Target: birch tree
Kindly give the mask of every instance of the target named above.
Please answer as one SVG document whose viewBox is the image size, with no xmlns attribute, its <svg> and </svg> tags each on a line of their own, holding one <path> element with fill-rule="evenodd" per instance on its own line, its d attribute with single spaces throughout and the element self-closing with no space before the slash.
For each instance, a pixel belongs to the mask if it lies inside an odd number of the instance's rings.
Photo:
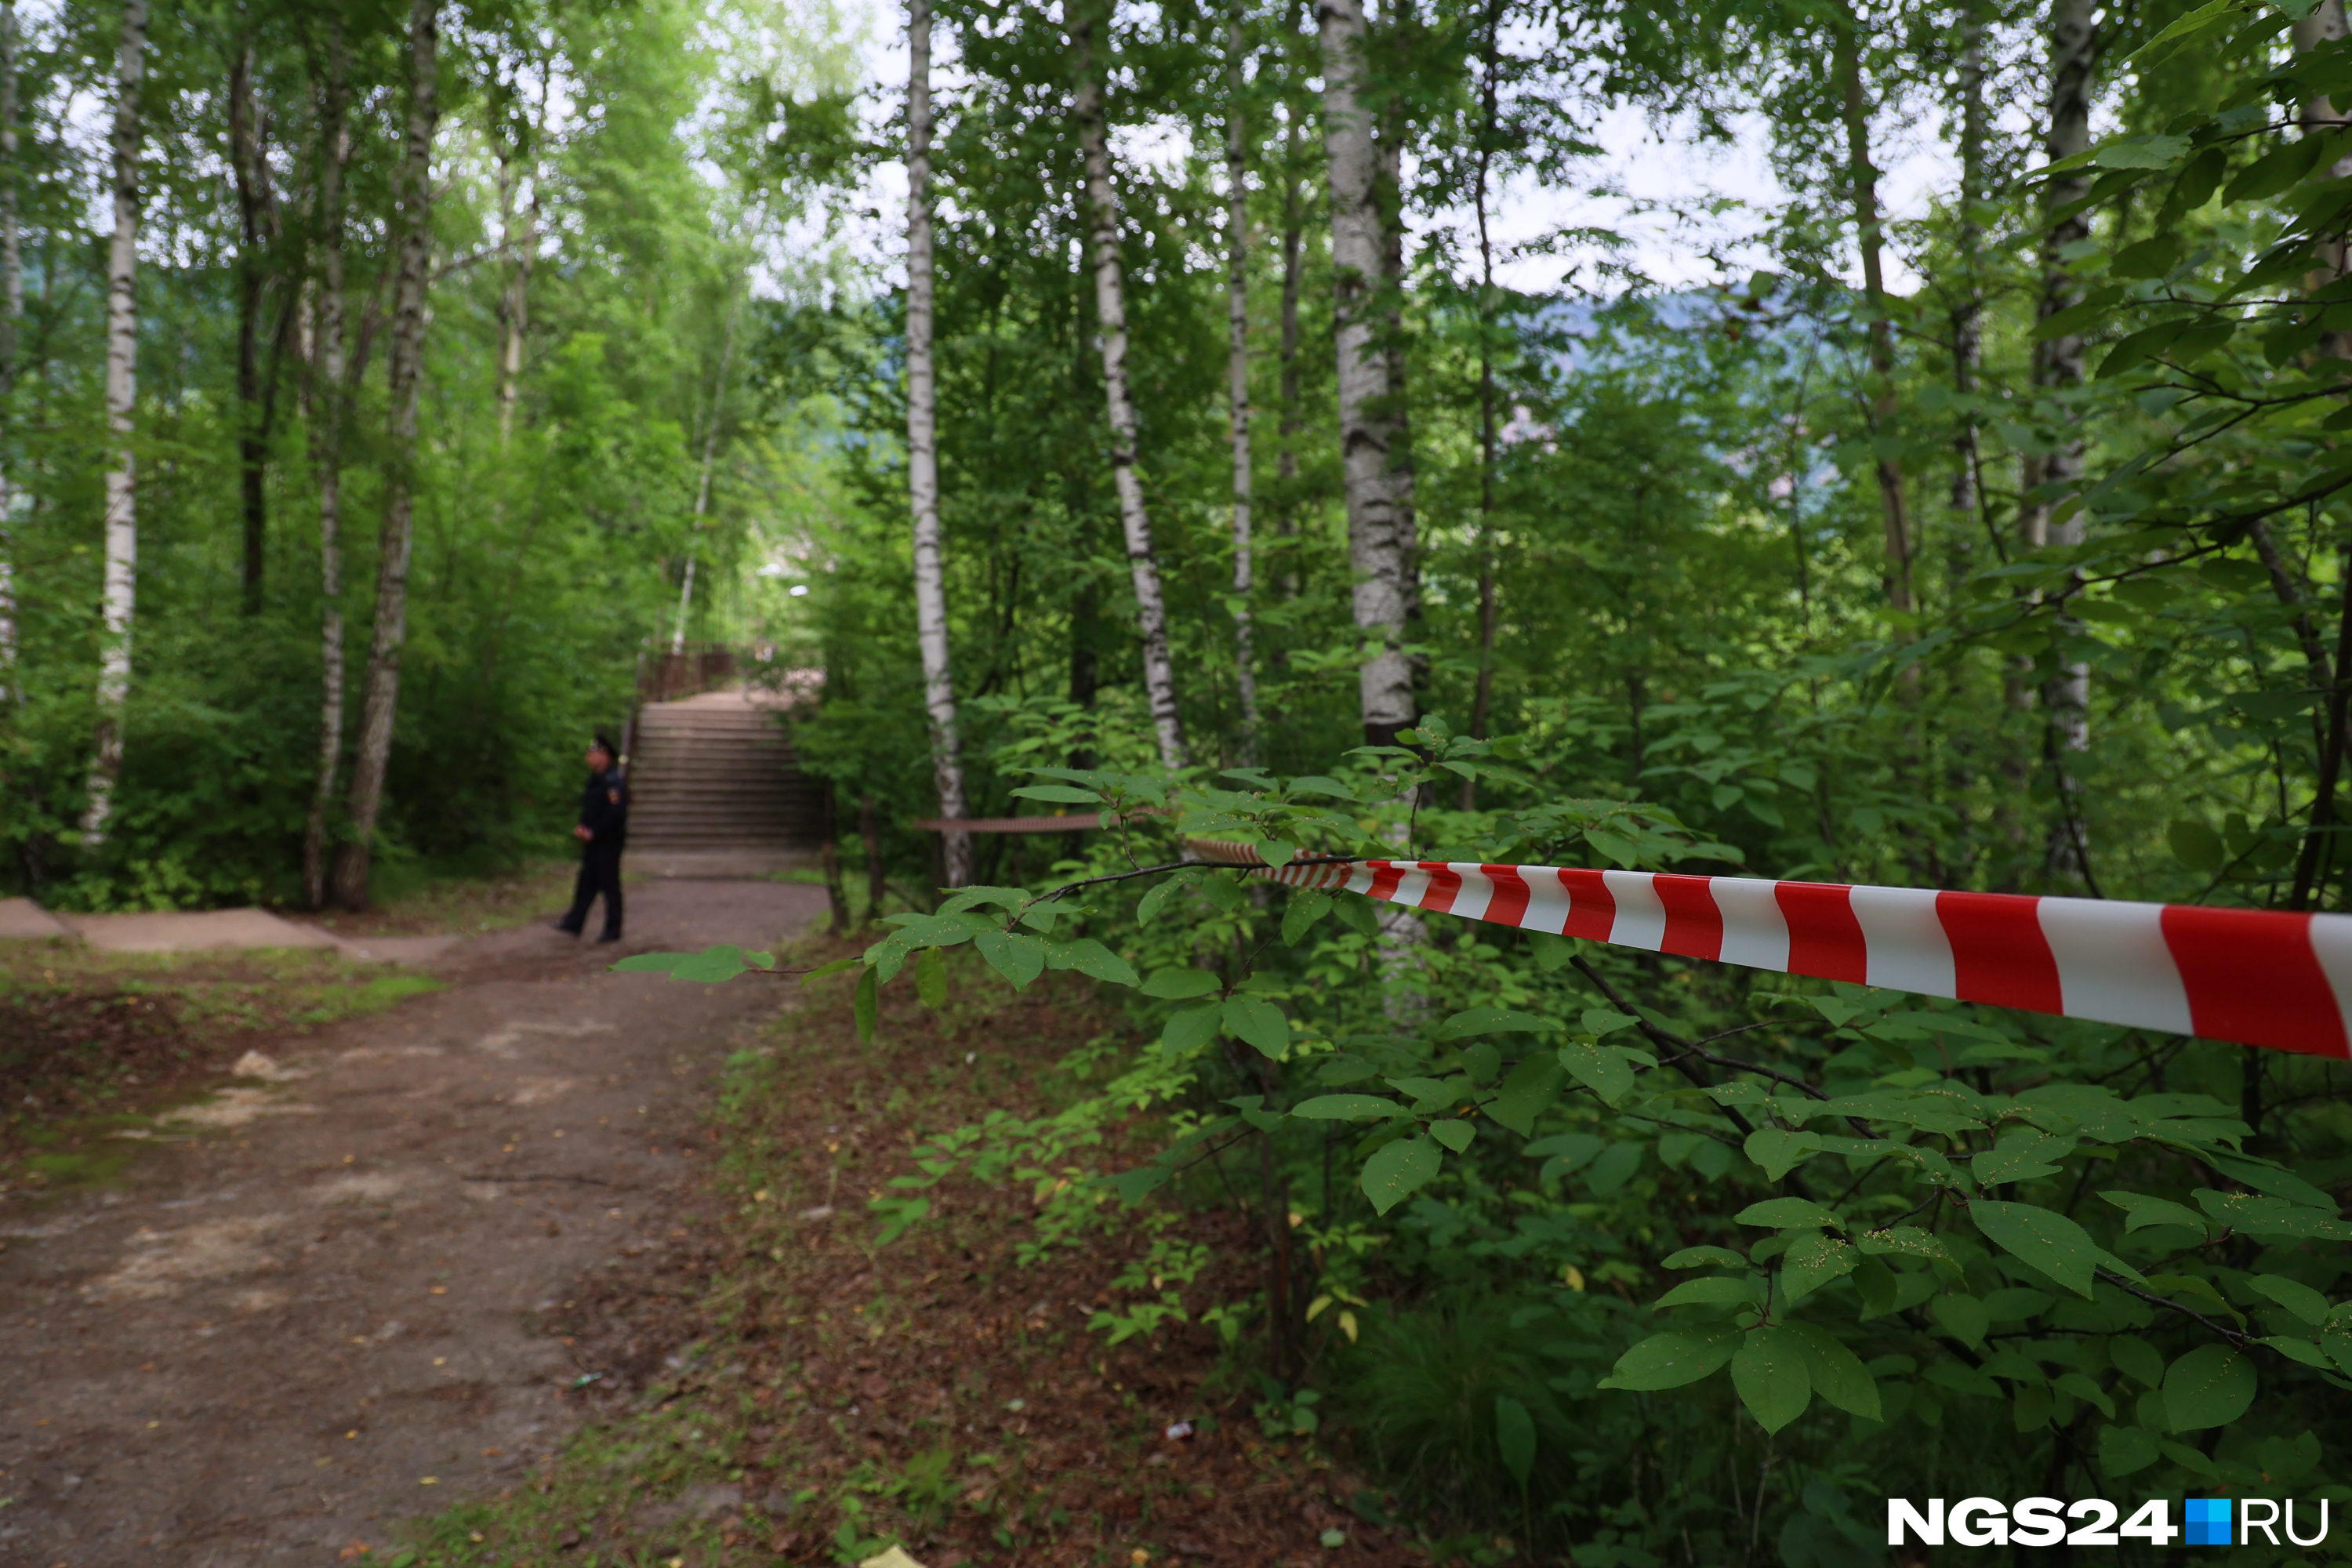
<svg viewBox="0 0 2352 1568">
<path fill-rule="evenodd" d="M 273 398 L 264 390 L 262 312 L 269 280 L 269 249 L 276 238 L 276 205 L 268 167 L 262 114 L 253 89 L 254 51 L 249 39 L 237 48 L 231 65 L 227 100 L 230 137 L 230 165 L 238 214 L 236 397 L 238 426 L 238 463 L 243 527 L 242 608 L 247 615 L 258 614 L 263 605 L 268 533 L 268 458 Z"/>
<path fill-rule="evenodd" d="M 303 885 L 308 907 L 323 909 L 328 892 L 328 834 L 344 737 L 346 661 L 342 605 L 341 487 L 342 438 L 348 416 L 344 297 L 346 237 L 344 183 L 351 148 L 348 117 L 349 48 L 340 16 L 331 10 L 326 16 L 326 71 L 320 100 L 316 237 L 319 256 L 312 374 L 308 381 L 313 461 L 317 487 L 321 580 L 320 668 L 321 700 L 313 788 L 304 829 Z"/>
<path fill-rule="evenodd" d="M 529 126 L 514 125 L 499 138 L 498 183 L 500 211 L 500 249 L 507 268 L 498 303 L 499 339 L 498 397 L 499 447 L 503 453 L 510 445 L 530 319 L 530 284 L 540 242 L 543 215 L 540 145 L 544 131 L 549 83 L 543 76 L 536 114 Z M 527 182 L 530 191 L 517 217 L 519 186 Z"/>
<path fill-rule="evenodd" d="M 105 843 L 123 756 L 123 730 L 131 671 L 131 645 L 135 604 L 137 531 L 132 421 L 136 386 L 137 309 L 136 269 L 142 194 L 139 165 L 142 135 L 139 94 L 143 74 L 147 12 L 144 0 L 125 0 L 118 50 L 112 134 L 114 227 L 109 252 L 105 395 L 110 457 L 105 486 L 101 638 L 94 753 L 81 827 L 85 845 L 94 848 Z"/>
<path fill-rule="evenodd" d="M 1494 255 L 1489 213 L 1489 184 L 1498 121 L 1498 95 L 1500 0 L 1492 0 L 1484 22 L 1479 70 L 1479 135 L 1474 167 L 1474 205 L 1480 268 L 1477 301 L 1479 489 L 1477 535 L 1477 664 L 1469 734 L 1485 739 L 1491 720 L 1494 654 L 1498 623 L 1498 594 L 1494 514 L 1496 447 L 1496 384 L 1494 360 Z M 1458 805 L 1465 812 L 1475 808 L 1476 780 L 1465 775 L 1460 787 Z"/>
<path fill-rule="evenodd" d="M 1247 154 L 1243 95 L 1244 88 L 1243 13 L 1238 3 L 1228 11 L 1226 37 L 1228 111 L 1225 131 L 1229 342 L 1228 408 L 1233 465 L 1232 531 L 1234 556 L 1236 689 L 1240 732 L 1236 752 L 1244 765 L 1255 764 L 1260 723 L 1253 646 L 1252 595 L 1254 591 L 1253 486 L 1249 393 Z"/>
<path fill-rule="evenodd" d="M 347 814 L 349 837 L 337 847 L 334 895 L 348 909 L 366 907 L 373 842 L 383 795 L 397 707 L 417 481 L 416 468 L 426 294 L 431 261 L 431 155 L 438 121 L 438 0 L 412 0 L 408 33 L 409 81 L 405 146 L 400 174 L 400 229 L 389 362 L 390 441 L 380 539 L 373 626 Z"/>
<path fill-rule="evenodd" d="M 2066 406 L 2067 395 L 2084 382 L 2085 338 L 2076 331 L 2052 335 L 2035 345 L 2031 376 L 2042 416 L 2059 432 L 2047 452 L 2027 454 L 2021 464 L 2023 497 L 2018 522 L 2021 543 L 2029 550 L 2082 543 L 2084 524 L 2079 508 L 2057 518 L 2053 502 L 2083 478 L 2085 447 L 2080 426 Z M 2089 668 L 2082 660 L 2063 660 L 2042 686 L 2047 753 L 2061 813 L 2049 839 L 2047 858 L 2050 874 L 2094 887 L 2084 817 L 2079 765 L 2089 746 Z M 2055 0 L 2049 15 L 2047 50 L 2048 103 L 2043 151 L 2051 163 L 2073 157 L 2090 146 L 2091 89 L 2097 45 L 2095 0 Z M 2088 170 L 2045 181 L 2042 192 L 2042 288 L 2037 318 L 2045 321 L 2080 302 L 2083 291 L 2069 248 L 2090 235 L 2089 216 L 2079 209 L 2089 190 Z"/>
<path fill-rule="evenodd" d="M 948 627 L 937 468 L 936 377 L 933 357 L 934 274 L 931 195 L 930 0 L 909 0 L 908 185 L 908 239 L 907 325 L 908 472 L 918 624 L 937 795 L 941 817 L 951 822 L 967 817 Z M 973 870 L 970 834 L 950 829 L 943 834 L 945 879 L 950 887 L 969 884 Z"/>
<path fill-rule="evenodd" d="M 1318 0 L 1332 256 L 1335 272 L 1335 327 L 1338 396 L 1354 619 L 1360 640 L 1360 716 L 1367 744 L 1388 744 L 1417 718 L 1410 661 L 1403 647 L 1411 589 L 1411 541 L 1401 499 L 1390 360 L 1380 340 L 1379 296 L 1388 252 L 1385 223 L 1377 203 L 1378 158 L 1366 89 L 1366 21 L 1360 0 Z"/>
<path fill-rule="evenodd" d="M 16 478 L 15 444 L 16 426 L 14 401 L 23 296 L 18 196 L 16 20 L 14 0 L 0 0 L 0 714 L 14 702 L 16 644 L 13 534 L 21 481 Z"/>
<path fill-rule="evenodd" d="M 1870 127 L 1871 107 L 1864 75 L 1862 19 L 1848 5 L 1833 26 L 1833 68 L 1846 147 L 1847 176 L 1867 311 L 1866 340 L 1871 384 L 1869 401 L 1871 429 L 1882 443 L 1891 442 L 1897 416 L 1898 395 L 1891 301 L 1885 282 L 1883 226 Z M 1885 588 L 1889 605 L 1900 613 L 1915 608 L 1911 534 L 1901 458 L 1884 444 L 1873 459 L 1881 506 L 1885 547 Z"/>
<path fill-rule="evenodd" d="M 1138 616 L 1147 698 L 1161 763 L 1172 771 L 1185 765 L 1185 744 L 1168 642 L 1165 601 L 1139 474 L 1137 426 L 1127 374 L 1129 343 L 1116 200 L 1111 179 L 1102 84 L 1095 45 L 1096 18 L 1091 14 L 1072 24 L 1071 37 L 1077 70 L 1075 109 L 1085 168 L 1085 194 L 1097 320 L 1098 342 L 1111 437 L 1112 470 Z"/>
</svg>

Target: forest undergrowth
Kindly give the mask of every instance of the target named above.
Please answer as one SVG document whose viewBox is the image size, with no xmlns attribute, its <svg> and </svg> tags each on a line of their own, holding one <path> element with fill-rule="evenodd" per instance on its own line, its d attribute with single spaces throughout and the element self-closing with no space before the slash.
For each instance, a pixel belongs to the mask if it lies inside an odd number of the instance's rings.
<svg viewBox="0 0 2352 1568">
<path fill-rule="evenodd" d="M 887 1206 L 925 1139 L 983 1118 L 1046 1114 L 1077 1093 L 1118 1019 L 1076 977 L 1019 995 L 987 992 L 936 1013 L 891 996 L 872 1046 L 859 1045 L 840 982 L 825 982 L 732 1063 L 710 1136 L 725 1152 L 702 1212 L 674 1226 L 667 1249 L 585 1279 L 556 1328 L 569 1346 L 595 1418 L 533 1484 L 441 1517 L 389 1562 L 421 1568 L 538 1565 L 856 1563 L 897 1543 L 930 1568 L 971 1564 L 1402 1564 L 1427 1558 L 1386 1515 L 1387 1496 L 1303 1438 L 1287 1402 L 1267 1405 L 1248 1349 L 1234 1352 L 1198 1309 L 1246 1291 L 1253 1254 L 1231 1215 L 1203 1211 L 1122 1215 L 1105 1232 L 1057 1247 L 1038 1220 L 1062 1173 L 1022 1171 L 1010 1182 L 956 1177 L 928 1187 L 919 1216 Z M 1119 1309 L 1159 1295 L 1138 1270 L 1186 1247 L 1201 1251 L 1179 1294 L 1194 1310 L 1137 1331 Z M 1508 1542 L 1458 1542 L 1457 1561 L 1512 1561 Z"/>
</svg>

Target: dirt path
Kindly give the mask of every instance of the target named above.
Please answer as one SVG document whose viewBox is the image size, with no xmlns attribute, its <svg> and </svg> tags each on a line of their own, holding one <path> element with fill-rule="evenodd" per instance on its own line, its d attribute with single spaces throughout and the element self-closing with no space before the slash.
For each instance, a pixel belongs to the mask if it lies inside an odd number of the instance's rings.
<svg viewBox="0 0 2352 1568">
<path fill-rule="evenodd" d="M 699 1131 L 709 1080 L 743 1025 L 772 1010 L 773 994 L 752 983 L 709 989 L 603 972 L 615 950 L 579 945 L 536 926 L 473 939 L 434 967 L 451 987 L 386 1015 L 325 1030 L 287 1053 L 275 1074 L 241 1079 L 197 1111 L 188 1140 L 159 1146 L 106 1191 L 0 1203 L 0 1563 L 22 1568 L 331 1564 L 354 1542 L 382 1542 L 395 1521 L 508 1485 L 571 1428 L 573 1365 L 562 1344 L 537 1327 L 583 1270 L 631 1258 L 672 1228 L 675 1197 L 706 1152 Z M 630 951 L 772 942 L 823 912 L 821 889 L 779 883 L 666 881 L 632 888 Z"/>
</svg>

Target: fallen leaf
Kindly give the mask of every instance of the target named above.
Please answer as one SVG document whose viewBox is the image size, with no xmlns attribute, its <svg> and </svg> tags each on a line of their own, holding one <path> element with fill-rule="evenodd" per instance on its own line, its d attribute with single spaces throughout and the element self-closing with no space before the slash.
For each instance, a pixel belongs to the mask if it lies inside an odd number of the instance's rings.
<svg viewBox="0 0 2352 1568">
<path fill-rule="evenodd" d="M 421 1477 L 418 1484 L 425 1486 L 437 1485 L 438 1477 Z"/>
</svg>

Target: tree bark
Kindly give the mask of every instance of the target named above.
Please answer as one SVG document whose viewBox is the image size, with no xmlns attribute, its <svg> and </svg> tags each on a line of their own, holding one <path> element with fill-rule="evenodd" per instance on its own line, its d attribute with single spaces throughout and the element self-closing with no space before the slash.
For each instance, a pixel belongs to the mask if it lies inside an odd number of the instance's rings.
<svg viewBox="0 0 2352 1568">
<path fill-rule="evenodd" d="M 1984 199 L 1984 155 L 1986 133 L 1984 28 L 1981 17 L 1970 7 L 1960 18 L 1958 84 L 1960 97 L 1959 182 L 1956 238 L 1961 274 L 1951 317 L 1954 391 L 1964 400 L 1973 395 L 1981 362 L 1981 321 L 1983 308 L 1980 205 Z M 1955 468 L 1949 503 L 1958 530 L 1972 530 L 1981 500 L 1978 476 L 1980 456 L 1975 414 L 1964 405 L 1954 437 Z"/>
<path fill-rule="evenodd" d="M 16 478 L 15 392 L 23 295 L 18 194 L 16 21 L 14 0 L 0 0 L 0 715 L 14 704 L 17 643 L 13 534 L 18 514 L 21 481 Z"/>
<path fill-rule="evenodd" d="M 1278 374 L 1279 398 L 1277 475 L 1282 486 L 1276 526 L 1287 546 L 1298 534 L 1297 446 L 1303 421 L 1300 406 L 1300 319 L 1305 220 L 1298 175 L 1300 133 L 1296 110 L 1286 108 L 1285 131 L 1282 265 L 1279 318 Z M 1285 597 L 1296 599 L 1301 588 L 1295 548 L 1285 549 L 1280 582 Z"/>
<path fill-rule="evenodd" d="M 1380 293 L 1390 249 L 1377 200 L 1378 156 L 1366 92 L 1366 23 L 1360 0 L 1318 0 L 1318 16 L 1324 79 L 1325 142 L 1335 281 L 1335 341 L 1344 489 L 1353 585 L 1352 611 L 1360 639 L 1360 715 L 1367 744 L 1389 744 L 1417 718 L 1411 665 L 1403 647 L 1410 598 L 1411 536 L 1401 500 L 1390 359 L 1381 342 Z"/>
<path fill-rule="evenodd" d="M 1884 275 L 1882 218 L 1878 200 L 1878 173 L 1873 161 L 1869 121 L 1870 108 L 1863 78 L 1861 22 L 1848 6 L 1835 27 L 1834 61 L 1847 153 L 1849 181 L 1868 317 L 1866 338 L 1872 384 L 1869 402 L 1873 435 L 1882 440 L 1892 438 L 1897 412 L 1895 345 Z M 1885 589 L 1890 606 L 1901 613 L 1915 608 L 1911 541 L 1901 458 L 1882 451 L 1874 459 L 1880 495 L 1885 553 Z"/>
<path fill-rule="evenodd" d="M 240 46 L 232 63 L 228 90 L 231 168 L 239 218 L 236 387 L 243 555 L 241 585 L 243 613 L 257 616 L 263 607 L 268 535 L 267 494 L 268 428 L 262 403 L 261 319 L 268 279 L 268 250 L 273 215 L 259 114 L 252 86 L 253 50 L 249 42 Z"/>
<path fill-rule="evenodd" d="M 684 652 L 696 579 L 698 557 L 694 550 L 709 510 L 714 469 L 720 407 L 730 359 L 736 318 L 730 312 L 722 335 L 721 354 L 706 416 L 702 452 L 688 552 L 674 627 L 672 652 L 678 655 Z"/>
<path fill-rule="evenodd" d="M 348 124 L 348 46 L 339 15 L 328 13 L 327 70 L 320 100 L 317 237 L 320 265 L 310 416 L 318 498 L 321 584 L 320 666 L 321 706 L 314 784 L 304 832 L 303 873 L 307 907 L 321 910 L 327 900 L 329 828 L 344 738 L 345 643 L 342 591 L 341 468 L 343 434 L 348 414 L 346 392 L 344 176 L 351 149 Z"/>
<path fill-rule="evenodd" d="M 538 134 L 544 123 L 546 91 L 542 85 L 540 117 L 527 148 L 511 148 L 502 138 L 499 150 L 500 246 L 509 268 L 499 298 L 498 314 L 500 334 L 499 376 L 498 391 L 499 444 L 502 454 L 509 446 L 518 402 L 529 321 L 529 290 L 541 230 L 542 205 L 538 153 Z M 517 181 L 527 176 L 530 189 L 519 235 L 515 226 L 515 200 Z M 528 157 L 528 174 L 518 174 L 516 164 Z"/>
<path fill-rule="evenodd" d="M 405 151 L 400 179 L 401 225 L 388 379 L 391 438 L 379 552 L 374 619 L 348 808 L 349 834 L 335 856 L 335 896 L 347 909 L 363 909 L 367 905 L 372 852 L 385 785 L 396 714 L 413 533 L 425 310 L 431 258 L 431 155 L 438 121 L 437 60 L 439 0 L 412 0 L 408 33 L 410 79 Z"/>
<path fill-rule="evenodd" d="M 2085 447 L 2065 395 L 2084 381 L 2084 339 L 2067 332 L 2035 344 L 2031 376 L 2042 419 L 2066 432 L 2052 451 L 2025 460 L 2019 531 L 2026 550 L 2078 544 L 2084 535 L 2080 510 L 2053 520 L 2053 498 L 2081 481 Z M 2045 763 L 2052 770 L 2061 813 L 2048 838 L 2044 860 L 2050 876 L 2096 888 L 2090 868 L 2079 766 L 2089 747 L 2089 672 L 2087 663 L 2068 660 L 2042 684 Z M 2047 158 L 2053 162 L 2076 155 L 2090 146 L 2092 79 L 2097 47 L 2095 0 L 2055 0 L 2049 18 Z M 2037 318 L 2044 320 L 2079 302 L 2083 293 L 2066 248 L 2090 235 L 2088 216 L 2076 209 L 2089 193 L 2088 173 L 2083 171 L 2043 183 L 2042 286 Z"/>
<path fill-rule="evenodd" d="M 1244 89 L 1243 14 L 1238 3 L 1228 11 L 1226 158 L 1228 250 L 1229 415 L 1233 466 L 1232 521 L 1234 563 L 1236 689 L 1240 725 L 1238 758 L 1245 767 L 1256 764 L 1260 722 L 1253 645 L 1252 595 L 1254 591 L 1253 519 L 1253 475 L 1249 400 L 1247 150 L 1242 97 Z"/>
<path fill-rule="evenodd" d="M 123 756 L 123 728 L 131 678 L 135 602 L 137 532 L 133 425 L 136 386 L 137 309 L 136 268 L 142 195 L 139 166 L 142 135 L 139 97 L 143 72 L 147 11 L 144 0 L 125 0 L 118 51 L 112 136 L 114 230 L 110 247 L 105 394 L 110 462 L 105 479 L 104 570 L 95 747 L 81 829 L 86 846 L 100 847 L 106 839 Z"/>
<path fill-rule="evenodd" d="M 1492 150 L 1497 121 L 1497 82 L 1500 0 L 1493 0 L 1485 20 L 1480 76 L 1480 135 L 1475 163 L 1475 205 L 1480 259 L 1480 283 L 1477 308 L 1480 462 L 1478 528 L 1478 652 L 1470 735 L 1486 738 L 1491 719 L 1493 665 L 1498 618 L 1496 548 L 1494 531 L 1496 444 L 1496 384 L 1492 350 L 1494 268 L 1488 207 Z M 1458 807 L 1466 812 L 1475 807 L 1475 779 L 1465 776 L 1460 787 Z"/>
<path fill-rule="evenodd" d="M 918 622 L 937 793 L 941 818 L 956 821 L 968 816 L 950 658 L 940 517 L 936 426 L 936 375 L 933 356 L 934 269 L 930 177 L 932 109 L 930 95 L 931 0 L 908 0 L 910 58 L 908 173 L 909 185 L 907 327 L 908 395 L 908 469 Z M 950 830 L 943 835 L 944 878 L 951 887 L 969 883 L 972 868 L 971 837 Z M 871 871 L 879 890 L 879 867 Z"/>
<path fill-rule="evenodd" d="M 1111 439 L 1112 471 L 1137 608 L 1147 699 L 1162 766 L 1174 770 L 1186 765 L 1185 741 L 1177 700 L 1168 637 L 1165 601 L 1139 474 L 1137 425 L 1126 369 L 1129 345 L 1116 201 L 1111 182 L 1102 84 L 1096 60 L 1093 16 L 1074 21 L 1069 31 L 1078 70 L 1074 109 L 1085 164 L 1086 204 L 1097 307 L 1099 350 Z"/>
</svg>

